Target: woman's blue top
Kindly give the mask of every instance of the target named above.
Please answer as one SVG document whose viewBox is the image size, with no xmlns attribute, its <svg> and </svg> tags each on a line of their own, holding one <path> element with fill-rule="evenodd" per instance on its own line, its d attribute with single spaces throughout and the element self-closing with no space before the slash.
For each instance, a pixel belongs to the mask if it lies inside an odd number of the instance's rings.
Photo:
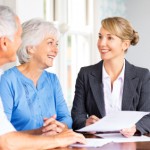
<svg viewBox="0 0 150 150">
<path fill-rule="evenodd" d="M 49 118 L 55 114 L 57 115 L 57 120 L 61 122 L 66 124 L 69 128 L 72 128 L 72 119 L 69 112 L 65 101 L 63 95 L 61 87 L 58 79 L 56 75 L 52 73 L 50 73 L 44 70 L 39 79 L 36 88 L 32 80 L 24 76 L 17 68 L 18 67 L 13 67 L 5 72 L 1 77 L 0 90 L 0 96 L 1 96 L 4 107 L 5 112 L 8 118 L 17 130 L 30 130 L 39 128 L 44 125 L 43 124 L 43 119 L 45 118 Z"/>
</svg>

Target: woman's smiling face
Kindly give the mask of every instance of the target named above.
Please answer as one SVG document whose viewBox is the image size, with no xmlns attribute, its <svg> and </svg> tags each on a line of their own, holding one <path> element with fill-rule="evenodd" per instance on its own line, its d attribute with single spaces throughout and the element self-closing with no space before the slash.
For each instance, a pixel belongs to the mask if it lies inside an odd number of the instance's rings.
<svg viewBox="0 0 150 150">
<path fill-rule="evenodd" d="M 39 67 L 43 67 L 41 68 L 45 69 L 49 67 L 53 66 L 53 61 L 56 56 L 57 56 L 58 50 L 58 40 L 56 39 L 57 38 L 51 35 L 47 36 L 46 36 L 42 42 L 36 46 L 34 46 L 34 51 L 31 57 L 30 63 L 32 61 L 34 61 L 39 64 Z"/>
<path fill-rule="evenodd" d="M 124 43 L 127 41 L 122 41 L 120 38 L 115 35 L 112 34 L 106 30 L 102 27 L 100 30 L 99 34 L 99 38 L 97 44 L 99 51 L 101 55 L 101 59 L 106 60 L 114 59 L 120 57 L 124 56 L 126 48 L 126 44 Z"/>
</svg>

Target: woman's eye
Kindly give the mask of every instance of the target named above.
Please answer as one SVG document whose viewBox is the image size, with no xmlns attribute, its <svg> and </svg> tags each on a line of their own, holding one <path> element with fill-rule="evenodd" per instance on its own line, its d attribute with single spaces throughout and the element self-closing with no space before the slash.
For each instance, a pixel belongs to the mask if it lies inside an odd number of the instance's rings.
<svg viewBox="0 0 150 150">
<path fill-rule="evenodd" d="M 113 38 L 112 37 L 108 37 L 108 40 L 113 40 Z"/>
<path fill-rule="evenodd" d="M 98 39 L 102 39 L 102 36 L 101 35 L 97 36 L 100 38 Z"/>
<path fill-rule="evenodd" d="M 48 42 L 49 45 L 53 45 L 53 42 Z"/>
<path fill-rule="evenodd" d="M 56 47 L 58 47 L 58 45 L 60 44 L 56 43 Z"/>
<path fill-rule="evenodd" d="M 54 42 L 48 42 L 48 45 L 54 46 L 58 47 L 59 44 Z"/>
</svg>

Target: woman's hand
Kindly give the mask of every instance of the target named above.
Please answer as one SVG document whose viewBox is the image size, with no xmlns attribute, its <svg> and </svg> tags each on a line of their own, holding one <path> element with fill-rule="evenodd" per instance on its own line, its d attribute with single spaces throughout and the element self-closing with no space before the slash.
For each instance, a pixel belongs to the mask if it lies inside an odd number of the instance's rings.
<svg viewBox="0 0 150 150">
<path fill-rule="evenodd" d="M 134 126 L 130 128 L 124 129 L 123 129 L 119 132 L 126 137 L 130 137 L 134 135 L 136 131 L 136 126 L 134 124 Z"/>
<path fill-rule="evenodd" d="M 90 116 L 86 121 L 86 126 L 90 125 L 98 121 L 99 120 L 101 120 L 99 118 L 94 115 Z"/>
<path fill-rule="evenodd" d="M 60 133 L 66 129 L 67 129 L 67 126 L 64 124 L 56 120 L 56 115 L 55 115 L 50 118 L 44 118 L 44 123 L 42 129 L 42 135 L 55 135 L 59 133 Z"/>
</svg>

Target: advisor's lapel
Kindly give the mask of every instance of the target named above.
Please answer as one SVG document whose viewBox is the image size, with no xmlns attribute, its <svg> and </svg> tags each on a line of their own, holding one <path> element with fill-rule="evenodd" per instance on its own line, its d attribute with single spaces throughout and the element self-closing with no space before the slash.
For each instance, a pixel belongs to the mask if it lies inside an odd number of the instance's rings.
<svg viewBox="0 0 150 150">
<path fill-rule="evenodd" d="M 105 112 L 104 97 L 103 89 L 102 76 L 102 67 L 103 61 L 101 61 L 93 70 L 89 76 L 89 80 L 92 92 L 93 93 L 94 99 L 96 103 L 100 113 L 102 117 L 105 116 Z"/>
<path fill-rule="evenodd" d="M 134 95 L 136 91 L 136 89 L 138 82 L 139 78 L 136 75 L 136 73 L 133 65 L 132 65 L 126 61 L 125 60 L 126 65 L 125 63 L 125 71 L 124 86 L 123 92 L 122 105 L 122 110 L 130 110 L 132 103 Z"/>
</svg>

